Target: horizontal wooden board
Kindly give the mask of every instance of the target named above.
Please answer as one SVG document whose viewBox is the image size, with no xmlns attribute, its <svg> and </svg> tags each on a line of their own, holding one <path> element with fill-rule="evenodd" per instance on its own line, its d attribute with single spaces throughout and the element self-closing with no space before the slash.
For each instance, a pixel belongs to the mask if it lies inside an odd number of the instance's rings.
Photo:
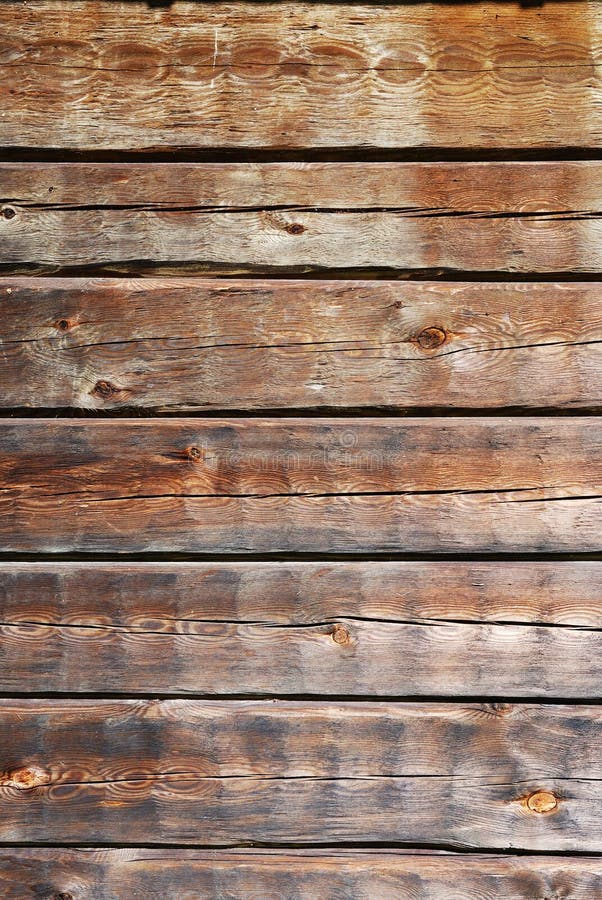
<svg viewBox="0 0 602 900">
<path fill-rule="evenodd" d="M 245 553 L 306 552 L 565 552 L 600 551 L 602 432 L 593 418 L 466 419 L 254 419 L 94 420 L 6 419 L 0 423 L 0 550 L 7 552 L 131 552 L 156 551 Z M 102 395 L 110 388 L 100 381 L 95 390 Z"/>
<path fill-rule="evenodd" d="M 110 408 L 130 406 L 178 410 L 368 407 L 399 408 L 442 407 L 536 407 L 579 408 L 602 405 L 602 287 L 597 283 L 573 284 L 483 284 L 332 281 L 153 279 L 0 278 L 0 406 Z M 100 380 L 117 388 L 100 393 L 93 389 Z"/>
<path fill-rule="evenodd" d="M 213 703 L 155 700 L 143 702 L 3 701 L 0 707 L 2 774 L 0 781 L 0 838 L 9 842 L 118 841 L 212 845 L 245 841 L 285 842 L 408 841 L 471 847 L 601 851 L 602 832 L 599 747 L 601 714 L 598 707 L 518 707 L 395 704 Z"/>
<path fill-rule="evenodd" d="M 273 851 L 265 849 L 221 850 L 151 849 L 113 849 L 7 848 L 0 850 L 0 889 L 5 900 L 23 900 L 40 894 L 41 886 L 46 892 L 42 897 L 78 900 L 112 900 L 123 897 L 168 900 L 226 897 L 236 899 L 294 896 L 303 900 L 342 897 L 359 900 L 376 895 L 381 900 L 419 897 L 423 900 L 441 900 L 453 886 L 453 896 L 459 900 L 531 900 L 535 897 L 567 896 L 575 900 L 588 900 L 602 893 L 602 873 L 599 859 L 544 856 L 521 857 L 384 850 L 302 850 Z"/>
<path fill-rule="evenodd" d="M 600 698 L 602 681 L 602 563 L 417 563 L 413 562 L 283 563 L 174 563 L 5 563 L 0 566 L 0 692 L 83 692 L 314 695 L 549 697 Z"/>
<path fill-rule="evenodd" d="M 0 138 L 3 147 L 81 149 L 368 147 L 444 147 L 464 148 L 601 146 L 602 125 L 600 67 L 602 14 L 595 4 L 584 2 L 550 3 L 537 9 L 493 2 L 379 4 L 275 3 L 271 4 L 174 2 L 165 8 L 137 2 L 31 0 L 26 4 L 5 2 L 0 5 L 1 61 L 4 85 Z"/>
<path fill-rule="evenodd" d="M 104 164 L 0 164 L 0 264 L 9 271 L 66 270 L 76 275 L 84 266 L 117 272 L 163 271 L 167 268 L 206 272 L 361 270 L 376 268 L 401 271 L 602 272 L 601 161 L 549 163 L 442 163 Z"/>
</svg>

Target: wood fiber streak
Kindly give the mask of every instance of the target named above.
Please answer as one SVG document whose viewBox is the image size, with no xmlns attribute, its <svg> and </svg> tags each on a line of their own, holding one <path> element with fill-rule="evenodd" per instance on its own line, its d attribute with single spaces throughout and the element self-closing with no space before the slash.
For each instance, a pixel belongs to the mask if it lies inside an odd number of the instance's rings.
<svg viewBox="0 0 602 900">
<path fill-rule="evenodd" d="M 600 550 L 602 433 L 592 418 L 376 419 L 90 420 L 7 419 L 0 423 L 0 548 L 6 552 L 278 552 L 571 552 Z"/>
<path fill-rule="evenodd" d="M 406 852 L 397 850 L 353 851 L 342 848 L 333 851 L 207 850 L 118 849 L 108 850 L 27 848 L 0 850 L 0 889 L 5 900 L 29 900 L 41 886 L 48 892 L 41 897 L 68 897 L 77 900 L 118 900 L 122 897 L 158 900 L 194 900 L 220 896 L 240 900 L 295 896 L 304 900 L 349 898 L 355 900 L 376 896 L 381 900 L 419 897 L 423 900 L 442 900 L 452 884 L 456 900 L 531 900 L 535 897 L 569 897 L 573 900 L 589 900 L 602 892 L 602 874 L 599 860 L 590 858 L 498 856 L 461 854 Z"/>
<path fill-rule="evenodd" d="M 312 3 L 175 3 L 159 8 L 136 2 L 32 0 L 26 4 L 5 2 L 0 5 L 1 60 L 4 86 L 0 138 L 3 147 L 72 149 L 251 148 L 399 148 L 600 147 L 602 143 L 601 82 L 602 14 L 594 2 L 549 3 L 537 9 L 496 2 L 369 5 Z"/>
<path fill-rule="evenodd" d="M 98 279 L 0 278 L 0 407 L 116 409 L 127 406 L 176 410 L 379 407 L 383 408 L 545 406 L 568 409 L 602 405 L 602 286 L 595 284 L 483 284 L 332 281 L 209 281 L 201 279 Z M 93 389 L 100 380 L 119 388 L 101 393 Z"/>
<path fill-rule="evenodd" d="M 602 563 L 284 563 L 207 564 L 169 563 L 100 564 L 26 563 L 0 565 L 0 692 L 77 692 L 241 694 L 325 694 L 391 696 L 445 695 L 449 696 L 600 697 L 602 642 Z"/>
<path fill-rule="evenodd" d="M 0 263 L 7 272 L 96 269 L 122 272 L 188 270 L 194 272 L 289 272 L 366 269 L 527 273 L 602 272 L 602 162 L 435 163 L 310 163 L 102 164 L 0 163 Z"/>
<path fill-rule="evenodd" d="M 599 816 L 601 771 L 595 750 L 601 737 L 599 708 L 423 704 L 204 703 L 176 700 L 135 702 L 3 701 L 1 709 L 0 757 L 5 768 L 0 780 L 0 838 L 5 841 L 114 841 L 203 843 L 209 845 L 250 840 L 270 842 L 391 841 L 427 842 L 471 847 L 601 851 L 602 839 Z M 528 797 L 543 790 L 554 799 L 555 809 L 540 814 L 529 808 Z"/>
</svg>

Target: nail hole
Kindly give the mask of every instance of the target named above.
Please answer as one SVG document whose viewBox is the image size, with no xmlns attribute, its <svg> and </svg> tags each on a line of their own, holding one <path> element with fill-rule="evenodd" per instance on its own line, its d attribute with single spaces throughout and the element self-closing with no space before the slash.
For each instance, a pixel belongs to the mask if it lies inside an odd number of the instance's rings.
<svg viewBox="0 0 602 900">
<path fill-rule="evenodd" d="M 298 235 L 302 234 L 305 230 L 305 228 L 302 224 L 298 223 L 291 223 L 286 226 L 286 230 L 289 234 L 294 235 Z"/>
<path fill-rule="evenodd" d="M 3 218 L 8 220 L 13 219 L 16 215 L 16 210 L 11 207 L 3 207 L 0 212 Z"/>
<path fill-rule="evenodd" d="M 187 451 L 187 455 L 189 459 L 193 460 L 197 460 L 202 458 L 203 454 L 201 450 L 195 446 L 191 446 Z"/>
</svg>

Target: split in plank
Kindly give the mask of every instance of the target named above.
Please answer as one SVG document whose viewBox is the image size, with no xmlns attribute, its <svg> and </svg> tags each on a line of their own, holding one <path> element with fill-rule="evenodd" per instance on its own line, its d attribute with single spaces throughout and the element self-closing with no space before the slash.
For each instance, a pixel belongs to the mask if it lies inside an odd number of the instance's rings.
<svg viewBox="0 0 602 900">
<path fill-rule="evenodd" d="M 142 279 L 5 278 L 0 280 L 0 319 L 4 324 L 0 343 L 0 405 L 6 407 L 75 407 L 109 409 L 129 406 L 178 410 L 308 408 L 534 407 L 581 408 L 602 403 L 602 286 L 594 283 L 524 284 L 266 280 Z M 114 387 L 99 391 L 98 383 Z"/>
<path fill-rule="evenodd" d="M 0 548 L 6 552 L 182 552 L 199 553 L 296 552 L 329 553 L 420 552 L 458 554 L 468 552 L 599 552 L 600 544 L 602 432 L 593 418 L 543 418 L 285 419 L 188 419 L 92 420 L 6 419 L 0 423 Z"/>
<path fill-rule="evenodd" d="M 602 893 L 602 869 L 599 859 L 580 857 L 477 855 L 395 850 L 292 850 L 244 849 L 240 850 L 128 849 L 3 848 L 0 852 L 0 889 L 5 900 L 20 900 L 34 895 L 42 884 L 48 888 L 48 897 L 82 900 L 113 900 L 117 897 L 142 897 L 154 900 L 186 896 L 187 900 L 224 896 L 235 899 L 294 896 L 303 900 L 313 900 L 317 897 L 343 897 L 355 900 L 376 896 L 381 900 L 393 900 L 419 896 L 423 900 L 441 900 L 454 884 L 454 896 L 466 900 L 530 900 L 536 897 L 566 896 L 576 900 L 588 900 Z"/>
<path fill-rule="evenodd" d="M 4 768 L 0 780 L 0 839 L 10 842 L 123 841 L 212 845 L 246 840 L 273 842 L 418 841 L 471 847 L 601 851 L 599 743 L 602 712 L 599 707 L 341 703 L 150 701 L 34 701 L 1 701 L 0 757 Z"/>
<path fill-rule="evenodd" d="M 602 138 L 602 83 L 600 79 L 602 12 L 589 2 L 549 3 L 538 9 L 496 2 L 378 4 L 174 2 L 166 8 L 128 2 L 126 18 L 122 7 L 108 0 L 83 3 L 31 0 L 26 4 L 0 3 L 1 61 L 4 84 L 0 140 L 4 147 L 85 150 L 204 148 L 532 148 L 600 147 Z"/>
<path fill-rule="evenodd" d="M 204 272 L 361 270 L 517 272 L 602 272 L 602 162 L 489 163 L 123 164 L 0 164 L 0 265 L 18 275 L 29 270 L 81 272 L 82 268 L 128 272 L 178 270 Z"/>
<path fill-rule="evenodd" d="M 286 563 L 85 563 L 8 563 L 0 565 L 0 692 L 93 692 L 240 695 L 454 696 L 599 698 L 602 675 L 602 563 L 416 563 L 412 562 Z"/>
</svg>

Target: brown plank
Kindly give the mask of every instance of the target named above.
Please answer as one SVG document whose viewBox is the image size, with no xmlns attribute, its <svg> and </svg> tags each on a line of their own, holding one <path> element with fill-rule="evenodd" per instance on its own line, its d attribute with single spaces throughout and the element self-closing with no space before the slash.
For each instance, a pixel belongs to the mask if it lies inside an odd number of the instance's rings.
<svg viewBox="0 0 602 900">
<path fill-rule="evenodd" d="M 115 272 L 163 271 L 175 267 L 199 272 L 298 271 L 377 268 L 402 271 L 602 272 L 600 197 L 602 190 L 602 162 L 549 163 L 455 163 L 93 164 L 0 164 L 0 264 L 14 272 L 64 269 L 75 275 L 88 265 Z"/>
<path fill-rule="evenodd" d="M 602 563 L 289 563 L 213 563 L 209 564 L 165 563 L 104 564 L 46 563 L 5 563 L 0 566 L 0 692 L 103 692 L 295 695 L 306 694 L 397 696 L 600 697 L 602 646 Z"/>
<path fill-rule="evenodd" d="M 308 419 L 46 420 L 4 420 L 0 425 L 0 547 L 3 551 L 64 552 L 309 552 L 571 552 L 600 550 L 600 478 L 602 474 L 602 435 L 595 419 L 587 418 L 451 419 Z M 103 395 L 112 388 L 99 381 L 95 390 Z"/>
<path fill-rule="evenodd" d="M 600 13 L 596 4 L 585 2 L 550 3 L 538 10 L 494 2 L 375 4 L 280 3 L 276 4 L 176 2 L 162 9 L 137 1 L 124 6 L 105 0 L 82 4 L 34 0 L 0 4 L 1 57 L 4 86 L 0 138 L 2 145 L 19 148 L 122 149 L 256 147 L 405 147 L 467 148 L 601 146 Z"/>
<path fill-rule="evenodd" d="M 472 847 L 600 851 L 602 843 L 599 747 L 601 718 L 599 707 L 523 707 L 382 704 L 210 703 L 153 700 L 144 702 L 2 701 L 1 710 L 0 839 L 11 842 L 118 841 L 215 845 L 248 840 L 274 842 L 416 841 Z"/>
<path fill-rule="evenodd" d="M 178 410 L 289 408 L 379 407 L 387 408 L 550 406 L 569 409 L 599 405 L 602 394 L 602 287 L 598 284 L 483 284 L 332 281 L 208 281 L 204 279 L 155 279 L 5 278 L 0 280 L 0 406 L 73 407 L 108 409 L 130 406 Z M 119 390 L 100 393 L 94 389 L 99 380 L 117 386 Z"/>
<path fill-rule="evenodd" d="M 342 897 L 358 900 L 377 895 L 380 900 L 419 897 L 423 900 L 441 900 L 454 884 L 454 897 L 488 900 L 531 900 L 535 897 L 567 896 L 576 900 L 588 900 L 602 893 L 602 873 L 599 859 L 539 856 L 519 857 L 388 850 L 340 850 L 335 851 L 246 849 L 240 850 L 133 849 L 103 850 L 51 848 L 3 849 L 0 853 L 0 887 L 5 900 L 23 900 L 40 894 L 41 885 L 47 893 L 40 897 L 64 900 L 114 900 L 118 897 L 147 898 L 198 898 L 225 897 L 246 900 L 250 897 L 294 897 L 313 900 L 317 897 Z"/>
</svg>

